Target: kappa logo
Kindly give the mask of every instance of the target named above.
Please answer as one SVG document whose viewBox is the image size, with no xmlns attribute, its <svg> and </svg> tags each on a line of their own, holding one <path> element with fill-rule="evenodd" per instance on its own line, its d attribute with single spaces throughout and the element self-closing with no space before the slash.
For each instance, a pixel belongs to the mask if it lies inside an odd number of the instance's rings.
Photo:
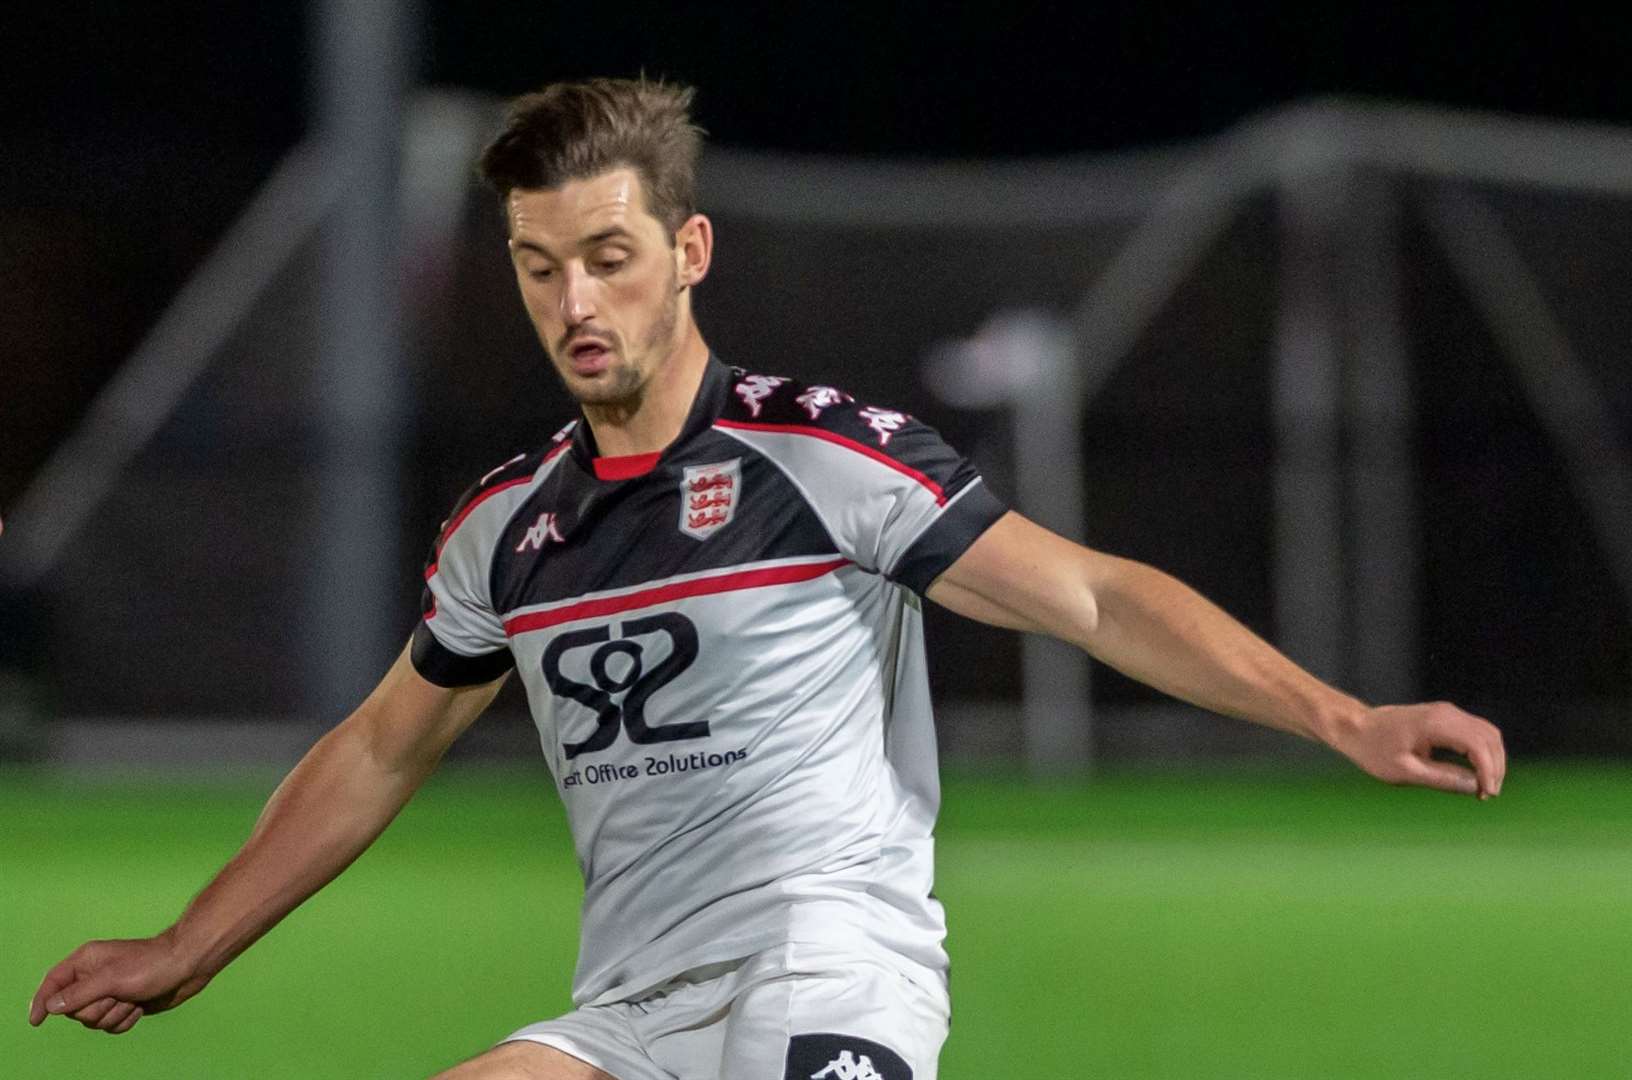
<svg viewBox="0 0 1632 1080">
<path fill-rule="evenodd" d="M 748 375 L 736 385 L 735 391 L 747 406 L 752 416 L 759 417 L 761 410 L 761 403 L 788 380 L 782 377 L 759 375 Z"/>
<path fill-rule="evenodd" d="M 741 498 L 741 458 L 736 458 L 725 462 L 685 467 L 680 484 L 681 501 L 679 527 L 682 532 L 698 539 L 705 539 L 731 521 Z"/>
<path fill-rule="evenodd" d="M 854 400 L 850 395 L 829 386 L 812 386 L 795 398 L 796 402 L 803 407 L 812 420 L 818 419 L 825 408 Z"/>
<path fill-rule="evenodd" d="M 887 445 L 892 435 L 907 423 L 908 417 L 900 412 L 869 406 L 861 409 L 858 415 L 878 434 L 880 445 Z"/>
<path fill-rule="evenodd" d="M 793 1036 L 789 1041 L 783 1080 L 912 1080 L 913 1071 L 903 1058 L 888 1047 L 868 1039 L 836 1033 L 812 1033 Z"/>
<path fill-rule="evenodd" d="M 516 546 L 515 551 L 519 553 L 529 550 L 540 551 L 546 541 L 558 543 L 564 542 L 564 538 L 558 527 L 558 515 L 554 512 L 544 512 L 528 530 L 520 543 Z"/>
<path fill-rule="evenodd" d="M 825 1080 L 829 1077 L 839 1080 L 884 1080 L 883 1076 L 874 1068 L 869 1057 L 865 1055 L 855 1058 L 850 1050 L 843 1050 L 838 1057 L 819 1072 L 812 1074 L 811 1080 Z"/>
</svg>

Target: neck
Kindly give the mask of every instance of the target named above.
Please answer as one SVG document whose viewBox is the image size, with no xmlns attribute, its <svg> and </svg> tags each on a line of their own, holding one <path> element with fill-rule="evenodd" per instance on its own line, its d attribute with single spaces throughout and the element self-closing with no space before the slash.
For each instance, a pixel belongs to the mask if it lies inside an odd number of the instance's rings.
<svg viewBox="0 0 1632 1080">
<path fill-rule="evenodd" d="M 675 347 L 650 378 L 635 407 L 583 405 L 583 412 L 601 456 L 621 456 L 659 452 L 668 446 L 680 433 L 695 397 L 708 361 L 709 351 L 696 325 L 690 322 Z"/>
</svg>

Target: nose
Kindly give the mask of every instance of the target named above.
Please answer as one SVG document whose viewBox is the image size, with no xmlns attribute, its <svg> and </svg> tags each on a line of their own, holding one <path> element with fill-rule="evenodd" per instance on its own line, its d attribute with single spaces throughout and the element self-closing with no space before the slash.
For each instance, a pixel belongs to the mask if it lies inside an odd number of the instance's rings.
<svg viewBox="0 0 1632 1080">
<path fill-rule="evenodd" d="M 593 279 L 581 265 L 569 264 L 563 271 L 563 287 L 560 296 L 561 314 L 566 326 L 574 327 L 594 317 L 596 313 L 593 297 Z"/>
</svg>

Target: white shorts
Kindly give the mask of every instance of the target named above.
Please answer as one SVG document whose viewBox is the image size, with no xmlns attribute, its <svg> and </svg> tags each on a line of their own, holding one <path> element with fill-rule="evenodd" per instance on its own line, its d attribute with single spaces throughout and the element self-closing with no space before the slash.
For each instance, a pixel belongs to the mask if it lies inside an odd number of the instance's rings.
<svg viewBox="0 0 1632 1080">
<path fill-rule="evenodd" d="M 824 947 L 789 944 L 747 958 L 691 971 L 637 1001 L 582 1007 L 561 1017 L 521 1028 L 504 1041 L 527 1040 L 549 1045 L 624 1080 L 936 1080 L 938 1055 L 949 1028 L 949 1005 L 944 986 L 923 986 L 876 959 Z"/>
</svg>

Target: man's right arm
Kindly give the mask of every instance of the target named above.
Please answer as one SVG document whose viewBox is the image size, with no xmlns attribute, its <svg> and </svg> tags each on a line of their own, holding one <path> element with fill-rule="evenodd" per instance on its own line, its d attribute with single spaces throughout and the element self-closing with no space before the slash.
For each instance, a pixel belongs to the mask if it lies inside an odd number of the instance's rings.
<svg viewBox="0 0 1632 1080">
<path fill-rule="evenodd" d="M 433 770 L 456 737 L 486 708 L 503 684 L 503 676 L 485 685 L 448 689 L 420 677 L 405 649 L 373 693 L 346 719 L 316 743 L 273 793 L 245 844 L 169 929 L 152 938 L 87 942 L 48 972 L 31 1002 L 30 1023 L 38 1026 L 50 1014 L 64 1014 L 88 1026 L 116 1033 L 128 1030 L 142 1015 L 173 1007 L 197 993 L 227 964 L 307 898 L 333 879 L 373 842 Z"/>
</svg>

